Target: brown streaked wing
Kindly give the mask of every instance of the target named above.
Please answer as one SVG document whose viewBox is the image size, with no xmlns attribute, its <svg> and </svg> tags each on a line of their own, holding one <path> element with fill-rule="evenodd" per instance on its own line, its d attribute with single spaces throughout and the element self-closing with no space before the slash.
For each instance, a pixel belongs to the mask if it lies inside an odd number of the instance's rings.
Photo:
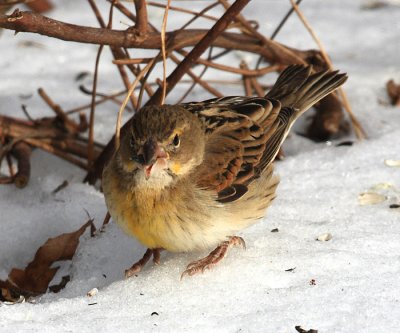
<svg viewBox="0 0 400 333">
<path fill-rule="evenodd" d="M 218 194 L 219 201 L 224 202 L 235 201 L 247 192 L 247 186 L 260 172 L 260 162 L 265 154 L 267 141 L 270 139 L 269 128 L 275 127 L 275 121 L 278 116 L 281 107 L 278 101 L 271 99 L 256 97 L 223 97 L 202 102 L 182 104 L 184 108 L 197 115 L 204 125 L 207 136 L 206 151 L 204 161 L 196 170 L 197 184 L 202 187 L 215 190 Z"/>
</svg>

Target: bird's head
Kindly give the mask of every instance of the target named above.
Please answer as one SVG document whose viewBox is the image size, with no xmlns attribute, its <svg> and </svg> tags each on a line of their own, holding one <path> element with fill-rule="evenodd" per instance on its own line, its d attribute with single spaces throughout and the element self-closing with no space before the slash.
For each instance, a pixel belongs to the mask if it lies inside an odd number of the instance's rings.
<svg viewBox="0 0 400 333">
<path fill-rule="evenodd" d="M 171 184 L 175 181 L 187 175 L 202 162 L 204 153 L 205 143 L 204 132 L 200 120 L 193 114 L 178 106 L 165 105 L 145 107 L 133 116 L 130 131 L 122 139 L 118 159 L 124 171 L 133 175 L 136 185 L 150 188 L 163 188 Z"/>
</svg>

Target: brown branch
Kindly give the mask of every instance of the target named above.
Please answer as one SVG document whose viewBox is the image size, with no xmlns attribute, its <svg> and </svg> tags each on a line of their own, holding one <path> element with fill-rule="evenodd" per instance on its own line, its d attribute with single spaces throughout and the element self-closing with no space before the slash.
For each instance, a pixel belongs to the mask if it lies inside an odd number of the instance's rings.
<svg viewBox="0 0 400 333">
<path fill-rule="evenodd" d="M 193 80 L 193 82 L 189 88 L 184 94 L 177 102 L 177 104 L 178 104 L 182 103 L 185 99 L 191 92 L 194 89 L 198 82 L 195 81 L 197 80 Z M 198 79 L 202 81 L 202 78 L 204 74 L 205 74 L 209 67 L 208 66 L 204 66 L 201 73 L 199 74 Z M 213 47 L 210 47 L 208 52 L 208 56 L 207 59 L 210 59 L 212 55 L 213 49 Z M 182 84 L 182 79 L 181 82 Z"/>
<path fill-rule="evenodd" d="M 145 35 L 147 32 L 148 21 L 147 18 L 147 10 L 146 1 L 144 0 L 134 0 L 134 3 L 136 11 L 136 21 L 135 28 L 140 35 Z"/>
<path fill-rule="evenodd" d="M 289 11 L 287 13 L 283 18 L 276 28 L 269 39 L 274 40 L 277 35 L 280 31 L 281 29 L 292 14 L 294 12 L 294 8 L 292 6 Z M 296 3 L 296 5 L 298 5 L 300 4 L 302 0 L 297 0 Z"/>
<path fill-rule="evenodd" d="M 115 1 L 110 1 L 111 4 L 110 7 L 109 21 L 107 26 L 94 0 L 88 0 L 89 4 L 91 7 L 101 28 L 110 30 L 112 22 L 112 14 L 115 3 Z M 118 65 L 118 69 L 122 80 L 125 86 L 126 90 L 128 90 L 130 84 L 127 73 L 123 67 L 119 66 Z M 110 47 L 111 51 L 113 55 L 114 59 L 117 59 L 124 56 L 124 55 L 121 49 L 116 47 Z M 131 97 L 131 103 L 135 111 L 137 106 L 137 102 L 133 94 Z M 96 58 L 96 63 L 95 70 L 98 66 L 99 53 Z M 99 49 L 100 54 L 104 44 L 102 44 Z M 97 77 L 97 71 L 95 71 L 95 81 Z"/>
<path fill-rule="evenodd" d="M 225 65 L 213 62 L 213 61 L 200 58 L 195 61 L 199 64 L 205 65 L 212 68 L 227 72 L 229 72 L 241 75 L 250 76 L 261 76 L 278 70 L 281 66 L 279 65 L 269 66 L 255 70 L 248 69 L 240 67 L 240 68 Z M 114 60 L 113 63 L 119 65 L 132 64 L 147 63 L 154 58 L 138 58 L 134 59 L 122 59 Z M 177 52 L 185 57 L 189 52 L 182 50 L 178 50 Z"/>
<path fill-rule="evenodd" d="M 111 46 L 129 48 L 160 49 L 161 45 L 161 37 L 159 33 L 148 33 L 145 38 L 140 36 L 129 30 L 118 30 L 80 26 L 54 20 L 36 13 L 15 11 L 12 15 L 0 15 L 0 27 L 18 32 L 28 32 L 35 33 L 64 40 L 85 43 L 110 45 Z M 211 45 L 223 48 L 240 50 L 258 54 L 262 56 L 272 63 L 291 64 L 306 61 L 307 57 L 310 55 L 308 51 L 299 51 L 291 49 L 274 41 L 267 39 L 267 45 L 262 45 L 258 38 L 242 34 L 229 32 L 222 32 L 212 41 Z M 190 29 L 167 32 L 166 37 L 169 51 L 195 45 L 208 33 L 208 30 L 198 29 Z"/>
<path fill-rule="evenodd" d="M 59 157 L 87 171 L 88 170 L 87 163 L 82 161 L 82 160 L 71 155 L 60 149 L 59 149 L 48 143 L 43 140 L 31 139 L 26 139 L 25 141 L 31 145 L 35 147 L 39 148 L 50 153 Z"/>
<path fill-rule="evenodd" d="M 96 101 L 95 100 L 95 105 L 98 105 L 110 100 L 116 102 L 119 106 L 121 103 L 115 98 L 123 95 L 127 92 L 124 90 L 114 94 L 108 95 L 107 95 L 98 94 L 96 95 L 102 97 L 100 98 Z M 78 112 L 82 111 L 91 107 L 91 103 L 65 111 L 66 114 L 69 114 Z M 87 92 L 82 90 L 82 86 L 80 87 L 81 91 L 82 91 L 86 93 Z M 91 93 L 92 92 L 88 93 L 91 94 Z"/>
<path fill-rule="evenodd" d="M 6 154 L 6 158 L 7 164 L 9 170 L 9 174 L 12 178 L 16 175 L 15 174 L 13 166 L 12 160 L 10 156 L 10 154 Z M 1 165 L 1 160 L 0 163 Z"/>
<path fill-rule="evenodd" d="M 68 115 L 63 111 L 61 107 L 52 100 L 44 90 L 43 88 L 39 88 L 38 93 L 50 108 L 54 111 L 57 116 L 62 122 L 68 132 L 73 133 L 81 132 L 86 130 L 86 126 L 82 123 L 86 121 L 85 115 L 82 115 L 80 119 L 81 120 L 80 124 L 78 124 L 72 120 L 68 118 Z"/>
<path fill-rule="evenodd" d="M 90 168 L 92 164 L 94 156 L 94 130 L 95 108 L 95 103 L 97 86 L 98 74 L 98 70 L 101 54 L 104 47 L 104 45 L 100 45 L 96 56 L 95 64 L 95 68 L 93 82 L 93 87 L 90 111 L 89 124 L 89 140 L 87 154 L 87 162 L 88 168 Z"/>
<path fill-rule="evenodd" d="M 182 26 L 181 25 L 180 30 L 184 30 L 185 29 L 190 25 L 196 20 L 200 17 L 202 17 L 204 13 L 205 13 L 211 9 L 218 5 L 218 2 L 216 2 L 204 8 L 199 12 L 194 14 L 194 17 L 193 17 Z M 219 19 L 215 19 L 216 22 Z"/>
<path fill-rule="evenodd" d="M 251 96 L 254 90 L 256 94 L 260 97 L 264 96 L 265 92 L 254 76 L 250 76 L 244 75 L 243 78 L 244 83 L 245 87 L 245 91 L 247 96 Z M 240 65 L 242 69 L 248 70 L 249 68 L 246 62 L 242 61 Z M 278 66 L 270 66 L 273 67 L 280 67 Z M 279 68 L 275 68 L 276 71 Z"/>
<path fill-rule="evenodd" d="M 18 171 L 14 177 L 14 184 L 19 188 L 24 188 L 27 184 L 29 180 L 30 176 L 31 169 L 30 160 L 32 150 L 30 146 L 25 142 L 21 141 L 21 142 L 16 143 L 13 147 L 11 151 L 12 155 L 16 158 L 17 162 L 17 167 Z"/>
<path fill-rule="evenodd" d="M 245 75 L 243 75 L 243 80 L 242 78 L 243 83 L 245 96 L 252 96 L 252 86 L 249 77 Z M 243 61 L 242 61 L 240 65 L 240 68 L 243 69 L 248 68 L 247 64 Z"/>
<path fill-rule="evenodd" d="M 80 158 L 86 159 L 87 155 L 87 141 L 77 136 L 77 133 L 69 133 L 64 127 L 60 126 L 60 122 L 55 118 L 44 118 L 33 121 L 35 122 L 0 115 L 0 138 L 8 138 L 9 142 L 17 144 L 19 142 L 24 141 L 32 146 L 37 147 L 56 155 L 88 171 L 87 165 Z M 95 142 L 96 149 L 94 153 L 94 158 L 98 157 L 101 147 Z"/>
<path fill-rule="evenodd" d="M 163 67 L 163 83 L 161 89 L 162 87 L 162 95 L 160 104 L 164 104 L 165 99 L 166 95 L 167 83 L 167 73 L 166 75 L 167 70 L 167 66 L 166 62 L 167 60 L 166 45 L 166 39 L 165 41 L 166 34 L 166 30 L 168 18 L 169 9 L 171 1 L 172 0 L 167 0 L 167 5 L 166 5 L 163 19 L 162 23 L 161 36 L 161 51 Z"/>
<path fill-rule="evenodd" d="M 236 0 L 228 10 L 223 15 L 203 37 L 168 77 L 167 80 L 166 95 L 170 92 L 188 70 L 222 32 L 227 28 L 229 24 L 236 16 L 247 4 L 251 0 Z M 158 105 L 160 104 L 163 90 L 159 88 L 145 105 L 153 104 Z"/>
<path fill-rule="evenodd" d="M 192 78 L 192 79 L 204 89 L 213 95 L 217 97 L 221 97 L 224 95 L 216 89 L 212 87 L 209 83 L 203 80 L 198 76 L 191 70 L 189 69 L 186 74 Z M 176 64 L 180 64 L 181 62 L 177 57 L 171 54 L 170 56 L 171 60 L 175 62 Z"/>
<path fill-rule="evenodd" d="M 96 97 L 105 98 L 109 101 L 119 106 L 120 106 L 121 102 L 118 98 L 115 97 L 115 94 L 109 95 L 102 93 L 98 92 L 97 91 L 95 95 Z M 94 92 L 83 85 L 79 85 L 79 90 L 85 94 L 92 96 L 93 93 Z M 90 103 L 88 107 L 84 106 L 81 106 L 72 110 L 82 110 L 86 108 L 90 108 L 91 104 Z M 106 100 L 101 99 L 95 101 L 95 105 L 97 105 L 104 102 Z M 127 106 L 126 108 L 129 112 L 133 112 L 133 110 L 131 107 Z M 68 114 L 71 113 L 71 110 L 67 111 L 64 111 Z M 122 92 L 126 93 L 126 89 Z"/>
</svg>

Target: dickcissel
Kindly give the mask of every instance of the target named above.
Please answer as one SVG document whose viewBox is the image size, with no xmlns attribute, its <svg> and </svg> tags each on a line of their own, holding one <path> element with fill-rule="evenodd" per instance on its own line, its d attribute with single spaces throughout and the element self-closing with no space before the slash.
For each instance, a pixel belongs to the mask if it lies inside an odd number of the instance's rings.
<svg viewBox="0 0 400 333">
<path fill-rule="evenodd" d="M 152 256 L 155 263 L 160 262 L 160 251 L 183 252 L 208 249 L 217 246 L 209 255 L 188 265 L 182 276 L 195 274 L 213 266 L 225 256 L 229 247 L 239 245 L 245 247 L 243 239 L 234 235 L 239 231 L 253 224 L 264 216 L 267 208 L 273 200 L 279 180 L 273 173 L 273 160 L 295 120 L 314 104 L 343 84 L 347 78 L 346 74 L 326 71 L 311 74 L 312 68 L 301 65 L 291 65 L 281 73 L 272 89 L 265 97 L 226 97 L 176 105 L 148 106 L 141 109 L 132 119 L 129 133 L 121 138 L 120 146 L 104 170 L 102 182 L 107 207 L 112 218 L 127 233 L 136 238 L 148 248 L 142 259 L 125 271 L 125 277 L 138 273 Z"/>
</svg>

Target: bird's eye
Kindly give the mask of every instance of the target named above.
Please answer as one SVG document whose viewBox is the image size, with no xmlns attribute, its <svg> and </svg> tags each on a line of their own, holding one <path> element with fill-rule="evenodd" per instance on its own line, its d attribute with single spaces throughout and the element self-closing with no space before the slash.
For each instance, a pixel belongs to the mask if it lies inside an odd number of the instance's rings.
<svg viewBox="0 0 400 333">
<path fill-rule="evenodd" d="M 173 140 L 173 144 L 175 148 L 178 148 L 180 145 L 180 139 L 178 135 L 179 134 L 176 134 Z"/>
</svg>

